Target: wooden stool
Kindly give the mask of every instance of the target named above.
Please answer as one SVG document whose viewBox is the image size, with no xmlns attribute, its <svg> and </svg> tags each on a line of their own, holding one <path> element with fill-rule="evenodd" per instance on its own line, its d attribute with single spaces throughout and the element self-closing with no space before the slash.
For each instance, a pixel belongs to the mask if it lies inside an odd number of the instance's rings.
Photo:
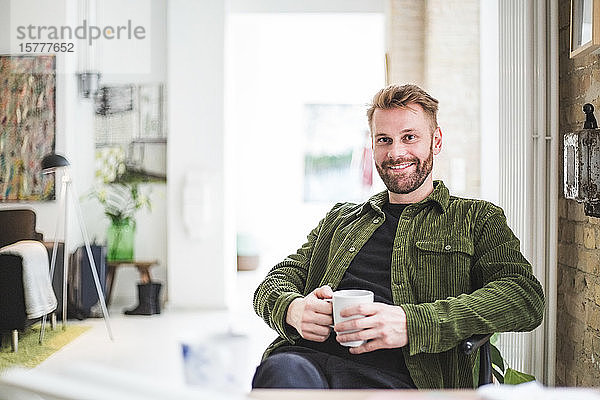
<svg viewBox="0 0 600 400">
<path fill-rule="evenodd" d="M 118 267 L 131 266 L 137 268 L 140 276 L 140 282 L 143 284 L 147 284 L 153 282 L 150 273 L 150 267 L 158 264 L 158 260 L 147 261 L 121 260 L 123 261 L 116 260 L 118 261 L 111 261 L 107 262 L 108 271 L 106 279 L 106 285 L 107 297 L 106 304 L 110 304 L 110 303 L 115 275 Z"/>
</svg>

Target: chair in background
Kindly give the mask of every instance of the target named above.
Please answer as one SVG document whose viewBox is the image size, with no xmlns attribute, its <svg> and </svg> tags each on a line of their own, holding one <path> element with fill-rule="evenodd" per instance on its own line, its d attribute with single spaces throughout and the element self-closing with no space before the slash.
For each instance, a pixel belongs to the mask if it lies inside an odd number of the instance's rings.
<svg viewBox="0 0 600 400">
<path fill-rule="evenodd" d="M 12 339 L 13 352 L 18 350 L 18 333 L 40 318 L 31 320 L 27 318 L 23 280 L 23 271 L 22 258 L 16 255 L 0 254 L 0 312 L 0 335 L 11 333 Z M 24 240 L 34 240 L 42 242 L 46 248 L 50 259 L 52 251 L 53 243 L 43 241 L 43 235 L 36 231 L 36 215 L 34 211 L 29 209 L 7 209 L 0 211 L 0 248 Z M 62 271 L 62 260 L 63 244 L 59 243 L 57 249 L 58 254 L 56 267 Z M 57 278 L 52 283 L 59 302 L 63 300 L 58 297 L 60 291 L 56 289 L 61 287 L 61 275 L 56 273 Z"/>
<path fill-rule="evenodd" d="M 462 353 L 466 355 L 469 355 L 480 349 L 479 360 L 479 375 L 478 386 L 482 386 L 487 384 L 492 383 L 492 365 L 491 358 L 490 339 L 493 334 L 482 334 L 478 335 L 474 335 L 460 343 L 459 348 Z"/>
</svg>

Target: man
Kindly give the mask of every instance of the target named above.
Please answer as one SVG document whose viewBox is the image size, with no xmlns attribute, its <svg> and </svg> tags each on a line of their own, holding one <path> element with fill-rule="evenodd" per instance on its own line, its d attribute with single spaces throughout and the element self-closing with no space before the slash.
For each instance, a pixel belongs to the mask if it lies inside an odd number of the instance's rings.
<svg viewBox="0 0 600 400">
<path fill-rule="evenodd" d="M 543 316 L 544 300 L 541 285 L 533 275 L 531 266 L 519 251 L 519 241 L 508 227 L 502 209 L 488 202 L 451 196 L 443 183 L 432 179 L 433 157 L 441 152 L 442 134 L 437 122 L 438 101 L 415 85 L 392 86 L 383 89 L 376 94 L 367 113 L 376 168 L 388 190 L 375 195 L 363 204 L 338 203 L 308 236 L 307 243 L 272 269 L 254 293 L 255 312 L 281 335 L 267 350 L 253 380 L 253 388 L 457 388 L 472 387 L 472 366 L 475 359 L 458 352 L 457 344 L 474 334 L 508 331 L 529 331 L 540 325 Z M 373 304 L 348 307 L 341 316 L 362 315 L 366 317 L 336 324 L 331 334 L 332 308 L 328 301 L 335 289 L 370 289 L 376 296 Z M 339 343 L 366 339 L 366 344 L 348 349 Z M 355 333 L 335 334 L 357 329 Z"/>
</svg>

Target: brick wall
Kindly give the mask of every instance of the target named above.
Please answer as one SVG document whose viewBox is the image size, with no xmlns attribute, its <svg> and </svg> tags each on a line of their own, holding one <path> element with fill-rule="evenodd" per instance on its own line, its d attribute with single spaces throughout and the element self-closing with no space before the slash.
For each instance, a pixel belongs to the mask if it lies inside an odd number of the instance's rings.
<svg viewBox="0 0 600 400">
<path fill-rule="evenodd" d="M 438 120 L 443 133 L 443 148 L 436 161 L 434 176 L 447 182 L 453 194 L 471 197 L 480 197 L 480 162 L 481 148 L 480 135 L 486 133 L 480 129 L 480 68 L 479 23 L 479 0 L 427 0 L 428 11 L 425 82 L 430 91 L 435 94 L 440 102 Z"/>
<path fill-rule="evenodd" d="M 561 138 L 559 156 L 560 185 L 559 212 L 557 353 L 557 385 L 578 386 L 600 386 L 600 219 L 584 216 L 583 205 L 573 201 L 564 199 L 562 173 L 563 169 L 562 134 L 583 128 L 585 116 L 581 109 L 584 103 L 589 102 L 600 112 L 600 56 L 594 55 L 569 59 L 569 22 L 570 0 L 559 0 L 559 105 L 560 109 L 559 128 Z M 600 118 L 600 113 L 596 111 L 596 116 Z"/>
<path fill-rule="evenodd" d="M 454 194 L 475 197 L 480 196 L 480 128 L 479 107 L 480 103 L 479 20 L 479 0 L 390 0 L 387 29 L 387 50 L 389 58 L 390 83 L 414 83 L 421 86 L 440 101 L 438 121 L 443 133 L 443 149 L 434 162 L 434 178 L 444 180 Z"/>
<path fill-rule="evenodd" d="M 402 0 L 390 0 L 387 16 L 387 45 L 389 76 L 390 83 L 413 83 L 420 86 L 424 83 L 425 54 L 424 49 L 425 43 L 426 1 Z"/>
</svg>

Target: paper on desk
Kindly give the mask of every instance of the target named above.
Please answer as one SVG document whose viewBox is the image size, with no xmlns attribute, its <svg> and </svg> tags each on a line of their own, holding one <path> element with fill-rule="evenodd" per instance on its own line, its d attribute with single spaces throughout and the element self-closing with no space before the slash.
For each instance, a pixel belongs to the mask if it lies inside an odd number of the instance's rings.
<svg viewBox="0 0 600 400">
<path fill-rule="evenodd" d="M 534 381 L 517 385 L 496 385 L 490 384 L 479 388 L 477 392 L 480 397 L 487 400 L 510 400 L 514 399 L 541 400 L 600 400 L 600 392 L 595 390 L 582 388 L 552 388 L 546 387 Z"/>
</svg>

